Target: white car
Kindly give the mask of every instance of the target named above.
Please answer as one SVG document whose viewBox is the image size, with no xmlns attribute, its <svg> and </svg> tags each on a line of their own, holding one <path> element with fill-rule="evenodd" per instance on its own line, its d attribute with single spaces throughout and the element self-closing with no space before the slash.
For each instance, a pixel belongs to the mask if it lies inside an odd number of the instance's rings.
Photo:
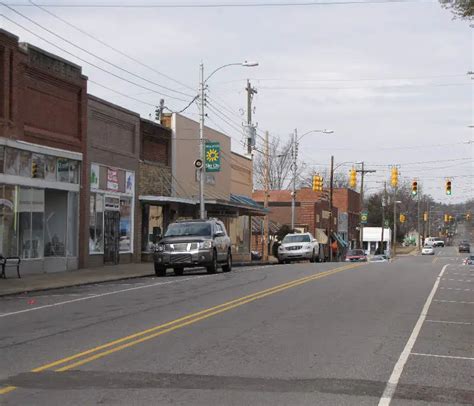
<svg viewBox="0 0 474 406">
<path fill-rule="evenodd" d="M 433 246 L 427 246 L 427 245 L 423 247 L 422 251 L 422 255 L 433 255 L 435 254 Z"/>
<path fill-rule="evenodd" d="M 282 241 L 281 245 L 278 248 L 278 260 L 280 264 L 294 260 L 310 260 L 310 262 L 316 262 L 319 254 L 319 245 L 316 239 L 315 240 L 311 233 L 299 233 L 297 234 L 287 234 Z"/>
</svg>

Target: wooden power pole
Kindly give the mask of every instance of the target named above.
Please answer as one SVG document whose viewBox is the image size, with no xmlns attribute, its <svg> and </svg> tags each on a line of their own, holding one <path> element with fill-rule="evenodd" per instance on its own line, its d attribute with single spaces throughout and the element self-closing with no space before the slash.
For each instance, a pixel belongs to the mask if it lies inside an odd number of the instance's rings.
<svg viewBox="0 0 474 406">
<path fill-rule="evenodd" d="M 264 158 L 265 162 L 264 169 L 264 207 L 267 211 L 268 207 L 269 189 L 269 135 L 267 130 L 265 133 L 265 141 Z M 268 261 L 268 254 L 269 232 L 269 217 L 267 212 L 264 218 L 264 231 L 263 254 L 263 261 Z"/>
</svg>

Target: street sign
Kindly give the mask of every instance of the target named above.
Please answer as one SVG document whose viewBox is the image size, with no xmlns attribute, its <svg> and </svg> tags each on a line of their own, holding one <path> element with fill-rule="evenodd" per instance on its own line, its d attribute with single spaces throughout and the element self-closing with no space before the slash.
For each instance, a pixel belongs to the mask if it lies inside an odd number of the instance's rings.
<svg viewBox="0 0 474 406">
<path fill-rule="evenodd" d="M 360 216 L 360 220 L 361 224 L 367 224 L 368 220 L 368 211 L 362 211 Z"/>
<path fill-rule="evenodd" d="M 221 168 L 220 151 L 220 146 L 219 142 L 206 142 L 205 147 L 205 168 L 206 172 L 219 172 Z"/>
</svg>

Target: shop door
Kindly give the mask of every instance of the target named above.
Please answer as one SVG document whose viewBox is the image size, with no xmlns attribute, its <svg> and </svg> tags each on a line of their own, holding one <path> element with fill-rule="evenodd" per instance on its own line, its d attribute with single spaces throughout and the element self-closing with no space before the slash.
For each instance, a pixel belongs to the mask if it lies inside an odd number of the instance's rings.
<svg viewBox="0 0 474 406">
<path fill-rule="evenodd" d="M 105 211 L 104 226 L 104 263 L 113 264 L 119 264 L 119 251 L 120 229 L 120 212 L 116 211 Z"/>
</svg>

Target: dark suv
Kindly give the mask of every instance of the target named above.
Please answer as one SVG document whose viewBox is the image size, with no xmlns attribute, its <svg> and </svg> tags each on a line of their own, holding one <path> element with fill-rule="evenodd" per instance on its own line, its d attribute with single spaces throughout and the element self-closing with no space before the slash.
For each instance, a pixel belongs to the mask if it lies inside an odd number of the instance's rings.
<svg viewBox="0 0 474 406">
<path fill-rule="evenodd" d="M 461 241 L 459 244 L 458 251 L 459 253 L 463 252 L 470 253 L 470 246 L 469 242 L 465 241 Z"/>
<path fill-rule="evenodd" d="M 156 247 L 154 255 L 154 262 L 155 272 L 157 276 L 166 276 L 166 268 L 173 268 L 175 275 L 182 275 L 185 267 L 206 267 L 208 273 L 215 273 L 220 263 L 224 272 L 231 272 L 232 264 L 231 241 L 227 234 L 224 224 L 220 221 L 216 219 L 209 219 L 207 220 L 190 220 L 180 221 L 170 224 L 164 236 L 159 242 Z"/>
</svg>

